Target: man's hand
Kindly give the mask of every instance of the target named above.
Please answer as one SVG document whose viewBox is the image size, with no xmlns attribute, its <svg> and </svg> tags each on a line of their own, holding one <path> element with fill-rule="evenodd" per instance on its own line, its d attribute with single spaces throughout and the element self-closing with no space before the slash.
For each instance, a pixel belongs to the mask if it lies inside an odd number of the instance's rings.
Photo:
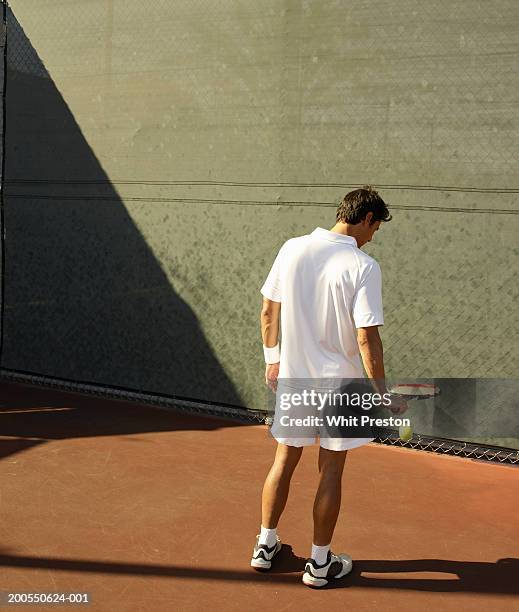
<svg viewBox="0 0 519 612">
<path fill-rule="evenodd" d="M 267 364 L 265 372 L 265 381 L 267 386 L 275 393 L 277 389 L 277 383 L 279 372 L 279 366 L 280 366 L 279 362 L 274 364 Z"/>
<path fill-rule="evenodd" d="M 400 415 L 406 412 L 408 408 L 408 402 L 402 398 L 397 396 L 391 395 L 391 403 L 387 408 L 394 414 Z"/>
</svg>

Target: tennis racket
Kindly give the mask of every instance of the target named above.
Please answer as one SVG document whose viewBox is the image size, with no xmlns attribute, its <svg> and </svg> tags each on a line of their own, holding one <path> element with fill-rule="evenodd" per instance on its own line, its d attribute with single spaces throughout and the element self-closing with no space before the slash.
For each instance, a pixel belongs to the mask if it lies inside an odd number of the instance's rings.
<svg viewBox="0 0 519 612">
<path fill-rule="evenodd" d="M 440 389 L 437 385 L 426 383 L 407 383 L 403 384 L 395 384 L 388 390 L 392 396 L 403 399 L 407 401 L 416 400 L 426 400 L 438 396 L 440 393 Z M 413 430 L 411 425 L 407 426 L 400 425 L 399 428 L 399 438 L 403 441 L 409 441 L 413 435 Z"/>
</svg>

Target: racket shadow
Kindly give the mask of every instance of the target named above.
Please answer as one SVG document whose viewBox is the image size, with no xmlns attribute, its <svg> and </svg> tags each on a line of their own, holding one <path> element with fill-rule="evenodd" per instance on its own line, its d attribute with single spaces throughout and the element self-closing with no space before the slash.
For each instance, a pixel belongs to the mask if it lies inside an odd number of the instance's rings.
<svg viewBox="0 0 519 612">
<path fill-rule="evenodd" d="M 512 594 L 519 594 L 519 584 L 516 579 L 519 574 L 519 558 L 502 558 L 496 562 L 456 561 L 437 559 L 383 560 L 354 560 L 353 571 L 343 579 L 328 584 L 326 588 L 338 588 L 367 587 L 436 592 L 462 592 Z M 422 572 L 428 574 L 445 574 L 445 578 L 438 576 L 433 577 L 427 576 L 422 577 L 415 575 Z M 384 577 L 384 574 L 394 574 L 401 573 L 403 577 Z"/>
</svg>

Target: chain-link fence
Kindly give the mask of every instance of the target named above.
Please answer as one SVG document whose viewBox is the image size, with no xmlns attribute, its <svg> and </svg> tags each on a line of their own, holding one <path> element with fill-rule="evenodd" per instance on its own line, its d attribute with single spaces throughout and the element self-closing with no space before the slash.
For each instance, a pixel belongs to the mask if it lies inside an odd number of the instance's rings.
<svg viewBox="0 0 519 612">
<path fill-rule="evenodd" d="M 10 372 L 3 370 L 0 374 L 2 378 L 9 381 L 40 386 L 47 388 L 98 396 L 107 398 L 137 402 L 196 415 L 224 417 L 250 425 L 265 425 L 266 429 L 272 425 L 273 416 L 262 411 L 256 411 L 209 403 L 164 396 L 125 389 L 93 385 L 76 381 L 67 381 L 18 372 Z M 479 444 L 416 434 L 409 440 L 402 440 L 396 430 L 379 428 L 379 434 L 374 441 L 382 444 L 457 456 L 476 460 L 497 462 L 505 464 L 519 464 L 519 450 L 484 444 Z"/>
</svg>

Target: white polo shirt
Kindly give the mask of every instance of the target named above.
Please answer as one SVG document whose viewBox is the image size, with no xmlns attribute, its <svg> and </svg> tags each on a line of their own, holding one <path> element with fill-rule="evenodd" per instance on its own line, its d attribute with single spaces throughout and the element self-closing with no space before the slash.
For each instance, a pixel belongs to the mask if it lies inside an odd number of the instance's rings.
<svg viewBox="0 0 519 612">
<path fill-rule="evenodd" d="M 383 316 L 380 266 L 374 259 L 359 249 L 354 238 L 318 227 L 311 234 L 291 239 L 284 243 L 260 292 L 267 298 L 281 303 L 281 350 L 279 378 L 365 378 L 356 336 L 356 328 L 383 325 Z"/>
</svg>

